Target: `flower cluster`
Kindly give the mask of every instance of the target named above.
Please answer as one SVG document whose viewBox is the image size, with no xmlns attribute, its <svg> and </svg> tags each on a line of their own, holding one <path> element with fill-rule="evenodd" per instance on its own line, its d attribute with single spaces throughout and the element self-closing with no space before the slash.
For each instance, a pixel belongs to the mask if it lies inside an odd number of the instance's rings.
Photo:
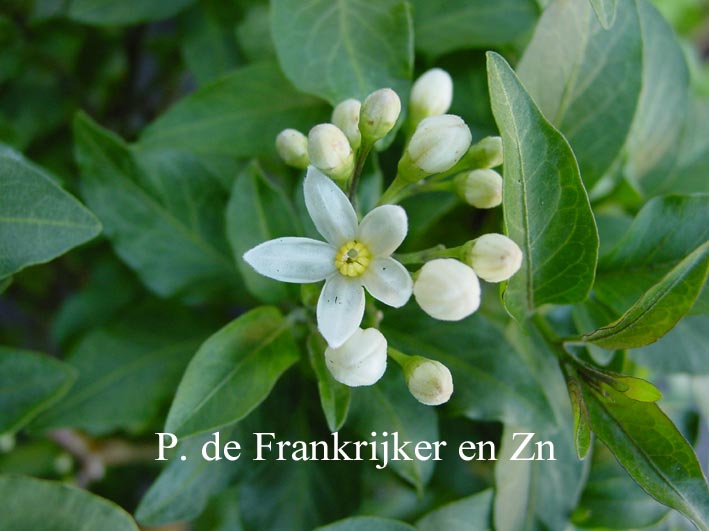
<svg viewBox="0 0 709 531">
<path fill-rule="evenodd" d="M 436 405 L 446 402 L 454 391 L 451 373 L 441 362 L 399 352 L 389 346 L 385 337 L 376 327 L 362 329 L 367 293 L 374 299 L 395 309 L 404 306 L 413 295 L 418 305 L 433 318 L 448 321 L 461 320 L 479 309 L 481 294 L 479 278 L 491 283 L 505 281 L 521 267 L 522 253 L 514 242 L 502 234 L 485 234 L 458 247 L 446 249 L 442 247 L 394 256 L 409 230 L 406 211 L 395 203 L 406 197 L 431 190 L 448 190 L 476 208 L 492 208 L 502 203 L 502 177 L 493 168 L 502 164 L 502 145 L 499 137 L 488 137 L 471 146 L 472 138 L 469 128 L 459 116 L 448 114 L 454 88 L 450 76 L 440 68 L 423 73 L 412 88 L 406 124 L 406 147 L 398 165 L 397 175 L 380 199 L 380 204 L 360 219 L 353 203 L 361 168 L 376 143 L 394 131 L 400 117 L 401 103 L 397 94 L 387 87 L 373 92 L 362 102 L 351 98 L 334 107 L 331 122 L 314 126 L 307 135 L 287 128 L 276 139 L 277 150 L 287 165 L 307 170 L 303 185 L 306 208 L 323 241 L 301 237 L 286 237 L 264 242 L 245 253 L 244 260 L 260 274 L 286 283 L 323 283 L 316 306 L 317 329 L 329 346 L 324 353 L 326 365 L 336 380 L 348 386 L 373 385 L 384 374 L 389 356 L 401 366 L 411 394 L 423 404 Z M 405 266 L 423 265 L 412 274 Z"/>
</svg>

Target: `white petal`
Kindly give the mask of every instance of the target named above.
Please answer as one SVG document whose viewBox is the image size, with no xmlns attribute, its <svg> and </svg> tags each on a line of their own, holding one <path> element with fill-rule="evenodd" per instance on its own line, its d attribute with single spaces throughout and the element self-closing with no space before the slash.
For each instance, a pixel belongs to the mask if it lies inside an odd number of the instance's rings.
<svg viewBox="0 0 709 531">
<path fill-rule="evenodd" d="M 336 251 L 333 247 L 323 242 L 308 238 L 294 237 L 287 237 L 267 241 L 246 252 L 242 258 L 256 271 L 260 274 L 279 281 L 295 283 L 309 283 L 323 280 L 337 270 L 334 262 Z"/>
<path fill-rule="evenodd" d="M 317 311 L 318 328 L 330 347 L 338 348 L 357 331 L 363 317 L 365 306 L 365 295 L 359 279 L 350 278 L 337 273 L 327 280 L 318 300 Z"/>
<path fill-rule="evenodd" d="M 406 212 L 402 207 L 395 205 L 383 205 L 374 209 L 367 214 L 360 224 L 357 237 L 370 251 L 375 256 L 390 256 L 394 250 L 400 246 L 407 234 L 408 224 Z"/>
<path fill-rule="evenodd" d="M 413 287 L 413 282 L 410 274 L 402 264 L 389 257 L 381 257 L 373 260 L 370 264 L 366 272 L 362 275 L 362 281 L 367 290 L 372 296 L 390 306 L 398 308 L 407 303 L 411 295 Z"/>
<path fill-rule="evenodd" d="M 348 198 L 332 180 L 313 166 L 309 166 L 304 183 L 304 196 L 307 209 L 319 233 L 332 245 L 339 247 L 345 243 L 354 239 L 357 231 L 357 216 Z"/>
</svg>

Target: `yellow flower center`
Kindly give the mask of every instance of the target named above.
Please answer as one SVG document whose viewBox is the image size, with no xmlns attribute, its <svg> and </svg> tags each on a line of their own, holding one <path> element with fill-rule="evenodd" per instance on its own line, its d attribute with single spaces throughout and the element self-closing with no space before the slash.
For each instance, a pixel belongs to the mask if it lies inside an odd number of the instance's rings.
<svg viewBox="0 0 709 531">
<path fill-rule="evenodd" d="M 350 241 L 342 246 L 337 253 L 335 257 L 335 264 L 341 274 L 350 277 L 357 277 L 363 274 L 366 270 L 371 260 L 371 253 L 362 243 L 355 241 Z"/>
</svg>

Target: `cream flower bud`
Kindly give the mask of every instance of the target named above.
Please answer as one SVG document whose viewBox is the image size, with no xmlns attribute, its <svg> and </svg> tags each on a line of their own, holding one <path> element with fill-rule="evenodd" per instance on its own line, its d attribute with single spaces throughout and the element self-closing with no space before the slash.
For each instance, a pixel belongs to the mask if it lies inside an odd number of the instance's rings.
<svg viewBox="0 0 709 531">
<path fill-rule="evenodd" d="M 456 191 L 461 198 L 474 207 L 482 209 L 494 208 L 502 203 L 502 192 L 503 180 L 499 173 L 491 169 L 480 169 L 466 172 L 456 177 L 455 182 Z"/>
<path fill-rule="evenodd" d="M 469 247 L 466 251 L 466 261 L 483 280 L 490 282 L 500 282 L 508 279 L 520 269 L 523 257 L 522 251 L 516 243 L 509 238 L 501 234 L 491 233 L 482 236 L 470 242 Z"/>
<path fill-rule="evenodd" d="M 456 259 L 436 259 L 426 263 L 421 269 L 415 282 L 413 292 L 416 300 L 420 307 L 430 316 L 437 319 L 447 321 L 455 321 L 460 320 L 470 315 L 478 309 L 481 297 L 480 286 L 477 276 L 471 268 Z"/>
<path fill-rule="evenodd" d="M 420 76 L 412 86 L 410 102 L 410 119 L 414 125 L 426 117 L 444 114 L 450 107 L 453 95 L 453 83 L 450 75 L 445 71 L 439 68 L 433 68 Z"/>
<path fill-rule="evenodd" d="M 308 137 L 308 152 L 311 163 L 325 174 L 336 180 L 344 180 L 350 177 L 354 168 L 354 154 L 347 138 L 341 129 L 330 123 L 325 123 L 314 126 L 310 131 Z"/>
<path fill-rule="evenodd" d="M 309 165 L 308 148 L 308 141 L 304 134 L 294 129 L 285 129 L 279 133 L 276 139 L 276 148 L 278 153 L 281 158 L 287 165 L 301 169 L 305 169 Z"/>
<path fill-rule="evenodd" d="M 349 142 L 353 150 L 359 149 L 361 143 L 361 134 L 359 128 L 359 124 L 361 104 L 357 99 L 347 99 L 336 106 L 333 111 L 331 120 L 333 124 L 343 131 Z"/>
<path fill-rule="evenodd" d="M 453 115 L 442 115 L 427 117 L 419 123 L 399 164 L 399 174 L 404 180 L 415 182 L 429 175 L 446 171 L 455 165 L 467 151 L 472 138 L 469 128 L 460 117 Z"/>
<path fill-rule="evenodd" d="M 497 136 L 492 136 L 484 138 L 470 147 L 465 157 L 465 162 L 469 164 L 469 167 L 486 169 L 497 167 L 503 164 L 503 146 L 501 137 Z"/>
<path fill-rule="evenodd" d="M 386 369 L 387 357 L 387 340 L 380 331 L 374 328 L 363 329 L 359 328 L 344 344 L 337 348 L 328 347 L 325 352 L 326 365 L 335 379 L 340 382 L 351 387 L 374 385 L 382 377 Z"/>
<path fill-rule="evenodd" d="M 453 392 L 454 387 L 451 373 L 445 365 L 437 361 L 428 359 L 420 356 L 414 356 L 409 360 L 404 369 L 406 382 L 410 392 L 418 401 L 426 405 L 434 406 L 443 404 L 449 400 Z"/>
<path fill-rule="evenodd" d="M 391 88 L 384 88 L 371 93 L 364 101 L 361 108 L 359 122 L 359 128 L 363 138 L 369 142 L 373 142 L 382 138 L 393 129 L 399 116 L 401 109 L 401 104 L 399 96 Z"/>
</svg>

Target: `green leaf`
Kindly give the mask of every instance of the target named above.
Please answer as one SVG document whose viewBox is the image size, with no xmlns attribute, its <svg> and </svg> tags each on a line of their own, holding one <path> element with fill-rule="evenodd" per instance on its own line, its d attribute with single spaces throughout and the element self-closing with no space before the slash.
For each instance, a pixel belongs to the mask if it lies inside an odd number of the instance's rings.
<svg viewBox="0 0 709 531">
<path fill-rule="evenodd" d="M 704 286 L 709 270 L 709 240 L 685 258 L 650 289 L 616 321 L 582 336 L 583 341 L 608 349 L 636 348 L 653 342 L 665 335 L 690 309 Z"/>
<path fill-rule="evenodd" d="M 683 373 L 699 375 L 704 374 L 709 374 L 709 358 L 706 347 L 709 342 L 709 316 L 705 315 L 686 316 L 667 334 L 657 342 L 629 352 L 635 361 L 659 374 L 666 374 Z"/>
<path fill-rule="evenodd" d="M 77 378 L 77 373 L 72 367 L 47 355 L 6 347 L 0 347 L 0 434 L 13 433 L 23 426 L 40 412 L 64 396 Z"/>
<path fill-rule="evenodd" d="M 589 412 L 593 431 L 607 446 L 630 475 L 648 493 L 662 503 L 676 509 L 694 521 L 700 530 L 709 530 L 707 519 L 709 513 L 709 490 L 700 465 L 691 446 L 655 403 L 632 400 L 609 386 L 595 383 L 603 387 L 593 387 L 584 382 L 583 389 L 584 398 Z"/>
<path fill-rule="evenodd" d="M 645 194 L 652 195 L 668 191 L 665 184 L 678 156 L 681 136 L 689 102 L 688 96 L 689 74 L 682 49 L 671 27 L 651 3 L 645 0 L 635 0 L 640 19 L 643 42 L 643 87 L 625 149 L 627 154 L 624 170 L 629 179 Z"/>
<path fill-rule="evenodd" d="M 627 231 L 611 252 L 601 258 L 598 268 L 598 275 L 594 290 L 596 297 L 619 314 L 623 312 L 666 275 L 688 255 L 709 239 L 709 195 L 694 194 L 685 196 L 675 195 L 652 199 L 643 207 Z M 709 294 L 705 291 L 695 304 L 695 308 L 701 304 L 705 308 L 709 301 Z"/>
<path fill-rule="evenodd" d="M 72 196 L 59 187 L 54 179 L 37 166 L 28 161 L 18 153 L 4 148 L 0 154 L 0 279 L 32 265 L 48 262 L 98 235 L 102 229 L 99 221 Z"/>
<path fill-rule="evenodd" d="M 380 436 L 384 432 L 398 432 L 399 441 L 411 441 L 410 448 L 420 441 L 437 441 L 439 436 L 436 413 L 433 408 L 421 404 L 412 397 L 400 372 L 395 367 L 391 367 L 375 386 L 362 389 L 354 389 L 352 395 L 352 403 L 348 425 L 362 440 L 375 440 L 380 442 L 391 438 Z M 425 485 L 430 481 L 435 464 L 433 460 L 423 461 L 414 459 L 410 461 L 403 460 L 391 461 L 388 466 L 399 475 L 422 492 Z M 372 437 L 372 432 L 377 432 L 378 436 Z"/>
<path fill-rule="evenodd" d="M 600 444 L 595 444 L 592 463 L 588 480 L 578 506 L 572 516 L 573 524 L 588 529 L 615 529 L 621 531 L 644 528 L 656 523 L 667 514 L 668 509 L 654 500 L 634 481 L 629 477 L 606 447 Z"/>
<path fill-rule="evenodd" d="M 494 47 L 518 41 L 531 31 L 538 16 L 538 9 L 533 0 L 500 0 L 493 2 L 486 0 L 411 0 L 414 14 L 415 43 L 417 49 L 431 56 L 438 56 L 454 50 L 468 48 L 485 48 Z"/>
<path fill-rule="evenodd" d="M 577 379 L 568 379 L 567 383 L 574 419 L 574 441 L 577 453 L 579 459 L 584 459 L 588 453 L 591 445 L 591 438 L 590 419 L 584 401 L 583 403 L 582 389 Z"/>
<path fill-rule="evenodd" d="M 0 476 L 0 512 L 3 516 L 2 531 L 26 531 L 32 529 L 46 529 L 49 525 L 53 531 L 93 531 L 99 529 L 103 531 L 139 531 L 132 519 L 124 510 L 114 503 L 83 490 L 61 483 L 20 476 Z"/>
<path fill-rule="evenodd" d="M 183 376 L 167 418 L 165 431 L 184 437 L 219 428 L 234 423 L 245 417 L 266 398 L 282 373 L 298 360 L 299 354 L 290 332 L 288 324 L 276 308 L 260 307 L 241 316 L 224 327 L 205 341 L 194 356 Z"/>
<path fill-rule="evenodd" d="M 121 139 L 99 126 L 84 114 L 78 114 L 74 124 L 78 162 L 82 172 L 82 194 L 104 223 L 106 234 L 113 244 L 117 253 L 141 278 L 148 287 L 161 296 L 181 295 L 186 297 L 201 298 L 219 292 L 238 290 L 237 273 L 228 249 L 223 220 L 226 198 L 220 183 L 195 157 L 184 153 L 167 151 L 143 153 L 137 161 L 134 153 Z"/>
<path fill-rule="evenodd" d="M 75 20 L 96 25 L 124 25 L 163 19 L 173 16 L 186 6 L 194 2 L 196 0 L 70 0 L 68 12 L 69 17 Z"/>
<path fill-rule="evenodd" d="M 270 6 L 266 4 L 257 4 L 250 5 L 244 17 L 238 24 L 235 31 L 241 49 L 248 60 L 252 62 L 268 60 L 272 61 L 276 59 L 276 55 L 275 46 L 271 34 Z"/>
<path fill-rule="evenodd" d="M 556 0 L 545 10 L 536 28 L 535 33 L 517 69 L 521 81 L 544 115 L 569 141 L 577 158 L 583 180 L 589 189 L 604 175 L 619 154 L 628 135 L 642 87 L 642 43 L 639 16 L 633 1 L 620 2 L 617 19 L 611 31 L 603 30 L 591 7 L 588 0 Z"/>
<path fill-rule="evenodd" d="M 416 530 L 421 531 L 459 530 L 472 531 L 490 531 L 491 508 L 493 493 L 492 488 L 471 496 L 455 501 L 428 513 L 416 522 Z"/>
<path fill-rule="evenodd" d="M 478 314 L 458 322 L 442 322 L 433 320 L 420 310 L 413 307 L 411 310 L 399 310 L 394 314 L 387 314 L 382 323 L 382 329 L 390 344 L 406 354 L 422 356 L 440 361 L 450 369 L 455 383 L 455 390 L 448 405 L 454 412 L 475 420 L 494 420 L 534 428 L 543 426 L 554 416 L 549 402 L 542 389 L 542 381 L 531 376 L 527 362 L 507 341 L 491 322 Z"/>
<path fill-rule="evenodd" d="M 315 531 L 414 531 L 415 528 L 404 522 L 383 518 L 362 516 L 358 516 L 345 519 L 322 527 L 318 527 Z"/>
<path fill-rule="evenodd" d="M 239 488 L 237 486 L 223 490 L 217 495 L 211 499 L 207 507 L 197 520 L 193 521 L 194 531 L 244 531 L 241 516 L 241 512 L 237 501 L 239 497 Z"/>
<path fill-rule="evenodd" d="M 613 25 L 616 18 L 619 1 L 617 0 L 589 0 L 599 21 L 605 30 L 610 29 Z"/>
<path fill-rule="evenodd" d="M 333 432 L 339 431 L 346 421 L 350 407 L 351 393 L 349 387 L 336 381 L 326 366 L 324 355 L 327 345 L 319 334 L 311 334 L 307 341 L 307 346 L 310 362 L 318 381 L 318 388 L 321 406 L 325 416 L 329 430 Z"/>
<path fill-rule="evenodd" d="M 286 284 L 269 279 L 259 274 L 243 260 L 243 254 L 253 247 L 268 240 L 286 236 L 296 236 L 299 232 L 299 223 L 294 207 L 284 192 L 267 178 L 259 165 L 255 161 L 241 172 L 234 183 L 226 214 L 227 233 L 234 257 L 249 292 L 265 303 L 276 303 L 288 297 L 289 288 Z"/>
<path fill-rule="evenodd" d="M 403 99 L 408 96 L 413 64 L 413 32 L 410 5 L 400 0 L 381 0 L 373 4 L 365 0 L 341 0 L 334 3 L 327 0 L 274 0 L 271 4 L 271 29 L 280 63 L 286 75 L 300 90 L 323 98 L 334 105 L 348 98 L 363 100 L 370 92 L 385 87 L 393 88 Z"/>
<path fill-rule="evenodd" d="M 296 92 L 274 64 L 264 63 L 245 66 L 202 87 L 182 100 L 144 130 L 138 146 L 142 149 L 167 148 L 240 157 L 248 157 L 275 153 L 275 138 L 280 131 L 288 127 L 306 131 L 315 123 L 326 119 L 326 110 L 319 100 Z"/>
<path fill-rule="evenodd" d="M 64 398 L 37 418 L 31 426 L 32 430 L 45 430 L 63 427 L 79 428 L 93 434 L 104 434 L 120 429 L 135 433 L 143 433 L 160 424 L 166 409 L 183 372 L 195 350 L 209 333 L 209 325 L 192 312 L 172 303 L 151 302 L 136 307 L 124 316 L 87 334 L 71 352 L 66 361 L 79 372 L 79 379 Z"/>
<path fill-rule="evenodd" d="M 665 180 L 660 188 L 660 192 L 666 191 L 670 193 L 693 193 L 698 192 L 709 193 L 709 181 L 706 177 L 709 172 L 709 100 L 693 97 L 689 103 L 689 111 L 682 136 L 680 148 L 675 167 L 672 172 Z"/>
<path fill-rule="evenodd" d="M 585 299 L 593 283 L 598 251 L 598 237 L 593 216 L 574 155 L 564 137 L 545 120 L 505 60 L 494 52 L 488 52 L 488 73 L 493 113 L 503 138 L 504 154 L 504 169 L 503 204 L 506 227 L 510 237 L 520 245 L 524 254 L 522 269 L 507 283 L 504 298 L 507 309 L 517 320 L 523 320 L 545 303 L 562 304 L 578 302 Z"/>
</svg>

